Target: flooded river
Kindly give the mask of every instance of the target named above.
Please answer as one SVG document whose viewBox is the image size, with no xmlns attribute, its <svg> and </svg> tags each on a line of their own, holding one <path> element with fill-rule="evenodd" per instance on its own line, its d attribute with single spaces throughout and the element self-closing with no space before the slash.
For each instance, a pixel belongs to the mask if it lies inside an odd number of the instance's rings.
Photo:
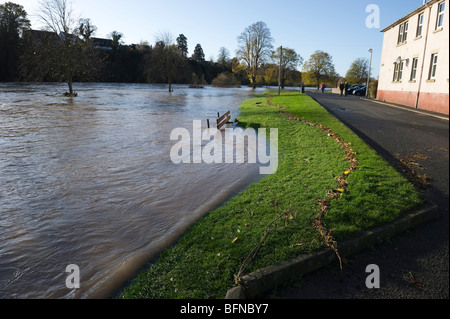
<svg viewBox="0 0 450 319">
<path fill-rule="evenodd" d="M 168 93 L 166 86 L 136 84 L 75 84 L 78 98 L 61 98 L 67 87 L 63 84 L 22 84 L 0 83 L 0 298 L 105 298 L 118 289 L 144 264 L 179 237 L 192 223 L 257 178 L 259 166 L 254 164 L 174 164 L 170 158 L 170 150 L 176 142 L 169 139 L 173 128 L 183 127 L 192 131 L 193 120 L 201 120 L 204 127 L 208 118 L 214 122 L 219 112 L 231 111 L 232 120 L 239 115 L 238 105 L 255 92 L 248 88 L 236 89 L 190 89 L 186 86 L 175 86 L 173 93 Z M 66 288 L 66 266 L 76 264 L 80 271 L 80 289 Z"/>
</svg>

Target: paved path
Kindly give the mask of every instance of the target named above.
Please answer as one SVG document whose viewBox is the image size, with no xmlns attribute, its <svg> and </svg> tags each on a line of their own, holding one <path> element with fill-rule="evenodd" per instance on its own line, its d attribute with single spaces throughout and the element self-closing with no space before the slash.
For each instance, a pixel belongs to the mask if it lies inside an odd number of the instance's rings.
<svg viewBox="0 0 450 319">
<path fill-rule="evenodd" d="M 309 93 L 309 95 L 350 128 L 383 157 L 395 167 L 401 168 L 400 159 L 411 160 L 421 165 L 413 169 L 422 174 L 426 173 L 432 178 L 431 185 L 425 191 L 425 197 L 439 206 L 441 214 L 439 219 L 429 222 L 395 238 L 389 243 L 384 243 L 350 258 L 344 268 L 344 274 L 342 279 L 338 266 L 334 265 L 305 276 L 300 287 L 287 287 L 273 294 L 272 297 L 292 299 L 347 299 L 351 298 L 366 299 L 404 299 L 408 298 L 433 299 L 449 298 L 449 121 L 423 112 L 414 112 L 409 109 L 390 106 L 362 99 L 354 96 L 342 97 L 332 94 Z M 380 267 L 381 277 L 381 289 L 368 289 L 365 284 L 366 276 L 365 269 L 368 264 L 376 264 Z"/>
</svg>

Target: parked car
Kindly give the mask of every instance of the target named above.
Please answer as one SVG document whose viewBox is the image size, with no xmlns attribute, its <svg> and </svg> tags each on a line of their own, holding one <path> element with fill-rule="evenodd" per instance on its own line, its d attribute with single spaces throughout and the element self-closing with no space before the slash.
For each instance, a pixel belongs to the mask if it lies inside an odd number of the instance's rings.
<svg viewBox="0 0 450 319">
<path fill-rule="evenodd" d="M 363 86 L 353 91 L 353 94 L 357 96 L 364 96 L 366 95 L 366 91 L 367 87 L 365 86 Z"/>
<path fill-rule="evenodd" d="M 350 86 L 348 90 L 348 94 L 350 95 L 354 94 L 354 91 L 358 89 L 362 89 L 361 88 L 366 86 L 363 85 L 354 85 Z"/>
</svg>

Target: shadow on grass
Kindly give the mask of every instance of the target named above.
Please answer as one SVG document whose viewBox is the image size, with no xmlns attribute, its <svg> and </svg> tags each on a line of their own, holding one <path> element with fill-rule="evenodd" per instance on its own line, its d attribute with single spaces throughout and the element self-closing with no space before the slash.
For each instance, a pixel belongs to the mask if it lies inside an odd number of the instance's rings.
<svg viewBox="0 0 450 319">
<path fill-rule="evenodd" d="M 256 130 L 260 128 L 261 126 L 261 124 L 259 123 L 241 122 L 240 121 L 238 126 L 244 129 L 251 128 L 255 129 Z"/>
</svg>

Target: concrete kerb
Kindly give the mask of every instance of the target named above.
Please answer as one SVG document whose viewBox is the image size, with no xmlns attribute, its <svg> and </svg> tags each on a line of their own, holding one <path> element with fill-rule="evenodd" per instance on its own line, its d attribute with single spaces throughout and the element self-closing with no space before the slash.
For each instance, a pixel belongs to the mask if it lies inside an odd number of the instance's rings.
<svg viewBox="0 0 450 319">
<path fill-rule="evenodd" d="M 323 249 L 311 255 L 301 255 L 289 261 L 284 261 L 256 271 L 243 277 L 239 286 L 234 287 L 227 292 L 225 299 L 253 299 L 279 287 L 293 279 L 324 267 L 332 263 L 337 258 L 334 252 L 329 249 Z M 349 256 L 365 249 L 382 241 L 390 238 L 428 221 L 438 218 L 440 213 L 436 205 L 430 203 L 415 211 L 406 214 L 392 223 L 362 232 L 359 236 L 339 243 L 339 252 L 342 257 Z"/>
</svg>

